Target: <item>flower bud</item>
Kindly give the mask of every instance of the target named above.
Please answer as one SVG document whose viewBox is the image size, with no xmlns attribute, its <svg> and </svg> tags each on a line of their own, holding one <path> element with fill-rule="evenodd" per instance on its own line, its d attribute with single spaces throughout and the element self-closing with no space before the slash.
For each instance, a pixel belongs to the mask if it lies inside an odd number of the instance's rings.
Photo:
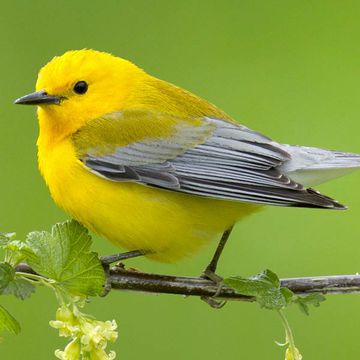
<svg viewBox="0 0 360 360">
<path fill-rule="evenodd" d="M 58 308 L 56 314 L 56 320 L 63 321 L 63 322 L 72 323 L 74 319 L 74 316 L 72 312 L 69 308 L 65 306 L 62 306 Z"/>
<path fill-rule="evenodd" d="M 81 348 L 80 343 L 78 339 L 75 339 L 67 345 L 64 351 L 56 350 L 55 352 L 55 356 L 59 358 L 61 360 L 79 360 L 80 358 L 80 354 Z"/>
</svg>

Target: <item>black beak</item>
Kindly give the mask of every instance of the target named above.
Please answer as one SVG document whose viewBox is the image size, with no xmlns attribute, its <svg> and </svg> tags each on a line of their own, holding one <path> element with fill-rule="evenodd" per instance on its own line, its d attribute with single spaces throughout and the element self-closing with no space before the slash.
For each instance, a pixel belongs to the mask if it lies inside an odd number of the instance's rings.
<svg viewBox="0 0 360 360">
<path fill-rule="evenodd" d="M 14 104 L 33 105 L 54 104 L 59 105 L 61 101 L 63 98 L 62 97 L 49 95 L 47 93 L 44 89 L 39 91 L 35 92 L 32 93 L 19 98 L 14 101 Z"/>
</svg>

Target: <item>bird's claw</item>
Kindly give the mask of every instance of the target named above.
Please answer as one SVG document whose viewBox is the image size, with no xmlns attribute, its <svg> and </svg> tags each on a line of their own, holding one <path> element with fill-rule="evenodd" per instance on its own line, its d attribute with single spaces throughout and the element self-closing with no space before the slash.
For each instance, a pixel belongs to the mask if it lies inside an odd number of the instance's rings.
<svg viewBox="0 0 360 360">
<path fill-rule="evenodd" d="M 219 309 L 223 307 L 226 303 L 226 301 L 219 301 L 215 299 L 212 297 L 207 296 L 204 296 L 200 297 L 200 299 L 205 302 L 211 307 L 215 309 Z"/>
<path fill-rule="evenodd" d="M 110 272 L 110 266 L 108 263 L 102 262 L 101 261 L 105 274 L 105 283 L 103 287 L 103 291 L 101 295 L 99 296 L 104 297 L 107 295 L 108 295 L 111 290 Z"/>
<path fill-rule="evenodd" d="M 217 287 L 216 292 L 211 296 L 202 296 L 201 299 L 213 308 L 218 309 L 222 308 L 226 303 L 226 301 L 222 301 L 216 300 L 216 298 L 220 293 L 222 289 L 224 284 L 223 282 L 223 278 L 218 275 L 212 271 L 213 270 L 207 268 L 200 277 L 203 278 L 211 280 Z"/>
</svg>

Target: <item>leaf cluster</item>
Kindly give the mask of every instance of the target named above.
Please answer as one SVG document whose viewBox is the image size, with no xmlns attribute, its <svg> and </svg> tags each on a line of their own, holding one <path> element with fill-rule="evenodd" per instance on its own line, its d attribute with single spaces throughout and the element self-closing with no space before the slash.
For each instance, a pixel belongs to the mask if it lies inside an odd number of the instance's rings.
<svg viewBox="0 0 360 360">
<path fill-rule="evenodd" d="M 294 294 L 290 289 L 282 287 L 281 286 L 280 280 L 276 274 L 270 270 L 266 270 L 258 274 L 245 278 L 246 277 L 236 276 L 230 277 L 224 280 L 225 284 L 234 289 L 240 294 L 255 297 L 256 300 L 260 307 L 272 310 L 281 310 L 293 303 L 297 304 L 302 312 L 309 316 L 309 306 L 312 305 L 318 307 L 325 298 L 323 295 L 315 293 L 307 295 L 301 296 Z"/>
<path fill-rule="evenodd" d="M 83 299 L 89 296 L 101 295 L 105 281 L 105 273 L 97 254 L 90 250 L 92 241 L 87 229 L 74 220 L 54 225 L 51 232 L 43 231 L 37 231 L 29 233 L 25 241 L 18 241 L 14 233 L 0 234 L 0 249 L 3 249 L 5 254 L 4 261 L 0 262 L 0 295 L 13 295 L 22 300 L 28 298 L 35 291 L 36 285 L 44 285 L 53 289 L 63 302 L 75 297 Z M 7 330 L 16 334 L 20 331 L 20 325 L 10 313 L 0 305 L 0 331 Z M 20 262 L 26 262 L 35 272 L 34 274 L 24 273 L 16 270 Z"/>
</svg>

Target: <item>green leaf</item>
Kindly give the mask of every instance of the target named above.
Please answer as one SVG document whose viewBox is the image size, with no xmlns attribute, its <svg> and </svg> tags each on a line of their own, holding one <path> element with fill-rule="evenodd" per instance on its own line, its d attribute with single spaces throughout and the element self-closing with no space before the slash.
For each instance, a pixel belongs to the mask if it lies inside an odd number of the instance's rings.
<svg viewBox="0 0 360 360">
<path fill-rule="evenodd" d="M 15 272 L 13 268 L 7 263 L 2 262 L 4 263 L 0 263 L 0 293 L 2 293 L 4 289 L 8 286 L 10 282 L 14 280 L 15 274 Z"/>
<path fill-rule="evenodd" d="M 24 242 L 19 240 L 11 240 L 4 246 L 3 247 L 5 250 L 5 258 L 7 262 L 8 262 L 14 267 L 24 260 L 24 255 L 22 251 L 26 246 Z"/>
<path fill-rule="evenodd" d="M 15 240 L 16 234 L 17 233 L 0 233 L 0 248 L 4 249 L 5 251 L 5 261 L 7 262 L 14 267 L 18 264 L 23 260 L 23 256 L 22 252 L 21 252 L 24 246 L 24 242 L 17 240 Z"/>
<path fill-rule="evenodd" d="M 0 247 L 4 246 L 5 245 L 9 242 L 15 239 L 16 235 L 16 233 L 0 233 Z"/>
<path fill-rule="evenodd" d="M 294 300 L 295 295 L 294 294 L 290 289 L 283 287 L 285 288 L 280 288 L 280 290 L 282 294 L 283 295 L 287 305 L 293 302 Z"/>
<path fill-rule="evenodd" d="M 45 231 L 39 232 L 33 232 L 29 234 L 26 241 L 27 249 L 23 250 L 27 261 L 32 268 L 38 273 L 54 280 L 73 295 L 92 296 L 97 295 L 102 293 L 105 280 L 105 274 L 102 265 L 95 252 L 90 252 L 90 248 L 92 241 L 87 229 L 74 220 L 57 224 L 52 227 L 51 233 Z"/>
<path fill-rule="evenodd" d="M 6 330 L 14 334 L 18 334 L 21 330 L 20 325 L 14 317 L 4 308 L 0 305 L 0 331 L 2 331 Z"/>
<path fill-rule="evenodd" d="M 17 276 L 12 266 L 7 263 L 0 263 L 0 294 L 7 295 L 11 294 L 23 300 L 29 297 L 35 290 L 35 286 L 26 280 L 22 278 Z"/>
<path fill-rule="evenodd" d="M 300 309 L 304 314 L 309 315 L 309 306 L 311 305 L 315 307 L 319 307 L 321 302 L 325 301 L 326 299 L 324 296 L 318 293 L 313 293 L 308 295 L 302 296 L 296 296 L 296 298 L 292 301 L 297 304 L 298 304 Z"/>
<path fill-rule="evenodd" d="M 228 278 L 224 280 L 225 284 L 235 289 L 239 293 L 243 295 L 252 296 L 256 297 L 256 301 L 261 305 L 259 306 L 269 309 L 281 309 L 291 302 L 293 294 L 289 289 L 280 288 L 280 280 L 276 274 L 269 270 L 265 270 L 265 271 L 257 275 L 246 278 L 238 276 Z"/>
<path fill-rule="evenodd" d="M 224 280 L 224 283 L 234 289 L 240 294 L 255 297 L 260 306 L 269 309 L 275 309 L 279 310 L 292 303 L 296 303 L 299 307 L 301 311 L 308 315 L 309 315 L 309 305 L 319 307 L 321 302 L 325 301 L 326 299 L 323 295 L 315 293 L 303 296 L 296 296 L 289 288 L 280 288 L 280 280 L 276 274 L 269 270 L 265 270 L 265 271 L 257 275 L 246 278 L 238 276 L 231 277 Z"/>
<path fill-rule="evenodd" d="M 16 277 L 10 282 L 6 288 L 2 290 L 1 294 L 6 295 L 13 295 L 22 300 L 24 300 L 29 297 L 34 293 L 36 288 L 35 285 L 24 279 L 20 277 Z"/>
</svg>

